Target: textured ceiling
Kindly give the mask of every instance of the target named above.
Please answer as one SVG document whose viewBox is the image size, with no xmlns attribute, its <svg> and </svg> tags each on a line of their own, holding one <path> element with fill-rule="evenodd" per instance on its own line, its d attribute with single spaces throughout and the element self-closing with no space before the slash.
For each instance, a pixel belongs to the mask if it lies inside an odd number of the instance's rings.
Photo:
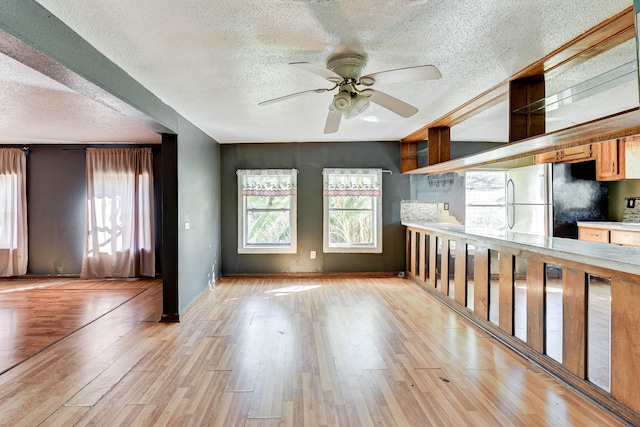
<svg viewBox="0 0 640 427">
<path fill-rule="evenodd" d="M 37 0 L 46 8 L 171 107 L 221 143 L 312 141 L 398 140 L 490 88 L 599 23 L 631 5 L 631 0 L 566 1 L 548 0 L 413 0 L 372 1 L 336 0 L 235 0 L 226 2 L 205 0 Z M 425 64 L 436 65 L 443 75 L 439 80 L 373 86 L 417 107 L 420 112 L 409 118 L 402 118 L 375 104 L 358 117 L 343 121 L 338 132 L 324 136 L 323 129 L 332 93 L 312 94 L 265 106 L 258 106 L 259 102 L 291 93 L 332 86 L 318 76 L 286 64 L 303 60 L 323 66 L 330 53 L 345 47 L 366 53 L 369 61 L 364 73 Z M 453 139 L 505 141 L 506 137 L 506 106 L 497 107 L 451 130 Z M 629 55 L 629 50 L 621 49 L 621 56 Z"/>
</svg>

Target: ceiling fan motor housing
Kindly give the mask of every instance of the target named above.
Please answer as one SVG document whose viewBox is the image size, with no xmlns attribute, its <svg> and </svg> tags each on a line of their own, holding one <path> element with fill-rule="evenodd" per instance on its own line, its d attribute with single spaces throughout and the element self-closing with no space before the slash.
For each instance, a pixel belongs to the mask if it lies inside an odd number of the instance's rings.
<svg viewBox="0 0 640 427">
<path fill-rule="evenodd" d="M 327 62 L 327 68 L 345 79 L 352 79 L 357 81 L 361 75 L 366 65 L 366 58 L 362 55 L 354 53 L 349 53 L 347 54 L 336 55 L 329 58 Z"/>
</svg>

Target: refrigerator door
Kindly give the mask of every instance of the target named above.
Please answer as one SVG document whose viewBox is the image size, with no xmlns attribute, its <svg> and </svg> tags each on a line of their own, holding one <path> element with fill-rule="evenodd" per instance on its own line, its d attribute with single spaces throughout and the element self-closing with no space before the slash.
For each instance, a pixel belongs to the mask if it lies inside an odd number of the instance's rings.
<svg viewBox="0 0 640 427">
<path fill-rule="evenodd" d="M 550 235 L 550 218 L 553 218 L 552 209 L 552 205 L 512 205 L 507 205 L 507 216 L 509 231 L 537 235 Z"/>
<path fill-rule="evenodd" d="M 542 164 L 525 167 L 517 168 L 509 170 L 507 184 L 507 204 L 551 204 L 552 179 L 551 178 L 551 164 Z"/>
</svg>

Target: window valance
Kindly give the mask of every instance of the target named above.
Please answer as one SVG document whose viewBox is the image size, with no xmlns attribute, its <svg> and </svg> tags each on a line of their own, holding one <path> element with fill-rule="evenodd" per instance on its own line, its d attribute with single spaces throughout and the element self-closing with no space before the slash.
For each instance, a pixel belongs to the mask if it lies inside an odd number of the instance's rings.
<svg viewBox="0 0 640 427">
<path fill-rule="evenodd" d="M 264 170 L 237 170 L 237 175 L 241 178 L 240 181 L 242 196 L 295 196 L 297 192 L 296 180 L 291 177 L 298 174 L 296 169 L 268 169 Z"/>
<path fill-rule="evenodd" d="M 382 169 L 323 169 L 323 196 L 370 196 L 379 197 L 381 194 Z"/>
</svg>

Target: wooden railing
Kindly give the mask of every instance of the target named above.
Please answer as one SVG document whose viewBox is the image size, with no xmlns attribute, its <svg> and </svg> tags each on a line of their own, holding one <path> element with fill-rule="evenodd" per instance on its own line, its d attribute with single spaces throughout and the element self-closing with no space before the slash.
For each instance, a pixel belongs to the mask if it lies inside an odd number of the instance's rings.
<svg viewBox="0 0 640 427">
<path fill-rule="evenodd" d="M 565 256 L 554 256 L 552 251 L 527 250 L 506 240 L 488 239 L 475 235 L 450 232 L 436 228 L 408 226 L 406 230 L 407 275 L 430 293 L 504 343 L 557 377 L 634 425 L 640 425 L 640 276 L 593 263 L 586 258 L 580 262 Z"/>
</svg>

